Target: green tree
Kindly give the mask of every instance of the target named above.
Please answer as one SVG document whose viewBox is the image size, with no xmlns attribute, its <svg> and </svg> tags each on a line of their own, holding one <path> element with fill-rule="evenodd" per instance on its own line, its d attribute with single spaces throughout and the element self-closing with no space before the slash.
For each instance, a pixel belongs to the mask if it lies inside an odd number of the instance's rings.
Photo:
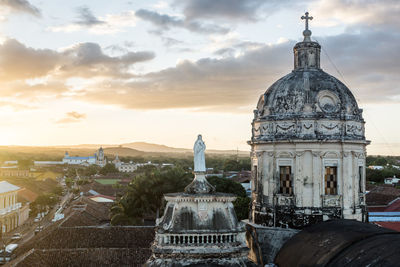
<svg viewBox="0 0 400 267">
<path fill-rule="evenodd" d="M 45 193 L 47 194 L 42 194 L 38 196 L 34 202 L 30 203 L 30 214 L 34 216 L 36 216 L 39 211 L 45 211 L 53 207 L 58 203 L 59 199 L 59 198 L 56 194 L 50 193 Z"/>
<path fill-rule="evenodd" d="M 142 165 L 144 166 L 140 166 L 136 169 L 135 173 L 146 173 L 148 174 L 156 170 L 157 168 L 156 166 L 152 165 Z"/>
<path fill-rule="evenodd" d="M 85 176 L 90 176 L 94 175 L 98 173 L 100 169 L 100 167 L 96 165 L 90 165 L 82 171 L 82 175 Z"/>
<path fill-rule="evenodd" d="M 207 180 L 215 187 L 217 192 L 230 193 L 235 195 L 239 197 L 246 197 L 246 191 L 242 185 L 241 184 L 230 179 L 224 178 L 220 178 L 216 176 L 211 176 L 213 177 L 208 177 Z"/>
<path fill-rule="evenodd" d="M 400 177 L 400 170 L 393 168 L 385 168 L 381 170 L 376 170 L 367 168 L 366 171 L 366 179 L 367 181 L 371 181 L 379 183 L 383 183 L 385 178 L 389 178 L 394 176 L 399 177 Z"/>
<path fill-rule="evenodd" d="M 384 157 L 378 156 L 375 160 L 374 165 L 383 166 L 384 166 L 388 163 L 386 159 Z"/>
<path fill-rule="evenodd" d="M 144 216 L 157 218 L 160 212 L 160 208 L 162 204 L 163 195 L 167 193 L 184 191 L 183 190 L 187 184 L 189 184 L 192 179 L 192 174 L 185 172 L 181 167 L 169 168 L 171 169 L 161 170 L 155 169 L 149 172 L 138 175 L 127 187 L 125 193 L 121 198 L 117 199 L 111 210 L 111 224 L 115 225 L 122 224 L 142 224 Z"/>
<path fill-rule="evenodd" d="M 231 180 L 226 178 L 221 178 L 214 176 L 206 179 L 215 187 L 217 192 L 230 193 L 236 195 L 237 199 L 233 202 L 236 214 L 239 220 L 247 219 L 249 214 L 250 203 L 251 199 L 246 195 L 246 191 L 240 183 Z"/>
<path fill-rule="evenodd" d="M 118 173 L 119 171 L 115 168 L 114 164 L 109 163 L 108 162 L 105 166 L 100 169 L 99 173 L 103 175 L 105 175 L 113 173 Z"/>
<path fill-rule="evenodd" d="M 224 168 L 223 166 L 224 171 L 238 171 L 240 170 L 239 163 L 238 161 L 234 159 L 229 159 L 231 160 L 226 160 L 224 163 Z"/>
<path fill-rule="evenodd" d="M 78 194 L 80 192 L 79 188 L 75 187 L 76 188 L 72 188 L 71 191 L 73 194 Z"/>
<path fill-rule="evenodd" d="M 250 206 L 251 200 L 249 197 L 237 197 L 237 198 L 233 203 L 238 220 L 241 220 L 248 219 L 249 214 L 250 210 Z"/>
<path fill-rule="evenodd" d="M 63 188 L 61 186 L 57 186 L 52 189 L 52 193 L 59 196 L 63 195 Z"/>
<path fill-rule="evenodd" d="M 58 196 L 52 193 L 48 193 L 40 195 L 39 195 L 34 202 L 35 204 L 39 205 L 52 207 L 53 206 L 58 202 Z"/>
<path fill-rule="evenodd" d="M 142 209 L 133 209 L 131 208 L 132 204 L 128 202 L 126 198 L 121 198 L 117 203 L 112 206 L 110 211 L 112 215 L 111 220 L 111 224 L 114 225 L 141 225 L 143 220 L 142 219 L 143 212 Z"/>
<path fill-rule="evenodd" d="M 80 185 L 84 185 L 89 183 L 89 180 L 87 179 L 78 179 L 76 182 L 76 184 L 80 186 Z"/>
<path fill-rule="evenodd" d="M 71 178 L 65 178 L 65 183 L 68 188 L 71 188 L 74 183 L 74 180 Z"/>
<path fill-rule="evenodd" d="M 73 178 L 76 177 L 77 173 L 76 174 L 76 169 L 74 168 L 68 167 L 67 171 L 65 172 L 65 176 L 69 178 Z"/>
<path fill-rule="evenodd" d="M 251 166 L 250 161 L 249 159 L 237 158 L 239 159 L 231 159 L 225 160 L 224 165 L 223 167 L 224 171 L 237 171 L 246 170 L 250 170 Z"/>
</svg>

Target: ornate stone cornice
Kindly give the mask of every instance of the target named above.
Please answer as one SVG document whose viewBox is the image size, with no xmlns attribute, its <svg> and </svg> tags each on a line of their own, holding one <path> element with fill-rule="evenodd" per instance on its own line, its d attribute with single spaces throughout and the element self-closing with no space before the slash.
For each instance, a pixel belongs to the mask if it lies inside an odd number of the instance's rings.
<svg viewBox="0 0 400 267">
<path fill-rule="evenodd" d="M 300 157 L 307 151 L 296 151 L 295 154 L 296 157 Z"/>
<path fill-rule="evenodd" d="M 282 140 L 341 140 L 361 140 L 365 141 L 364 130 L 364 122 L 343 120 L 327 119 L 322 119 L 324 120 L 304 118 L 305 119 L 287 120 L 274 120 L 256 121 L 253 123 L 252 136 L 255 142 L 267 140 L 275 141 Z"/>
<path fill-rule="evenodd" d="M 341 152 L 343 156 L 343 157 L 347 157 L 351 155 L 351 152 L 349 151 L 345 151 Z"/>
<path fill-rule="evenodd" d="M 322 152 L 320 151 L 312 151 L 312 155 L 315 157 L 321 157 L 322 156 Z"/>
</svg>

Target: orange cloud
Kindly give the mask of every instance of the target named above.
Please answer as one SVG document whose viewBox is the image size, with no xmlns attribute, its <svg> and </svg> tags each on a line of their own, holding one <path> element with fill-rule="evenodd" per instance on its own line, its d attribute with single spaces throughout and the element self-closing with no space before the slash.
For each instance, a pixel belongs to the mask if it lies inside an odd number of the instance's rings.
<svg viewBox="0 0 400 267">
<path fill-rule="evenodd" d="M 63 124 L 70 123 L 74 123 L 79 122 L 86 118 L 86 114 L 82 113 L 79 113 L 75 111 L 70 111 L 72 112 L 67 112 L 64 117 L 56 121 L 56 123 Z"/>
</svg>

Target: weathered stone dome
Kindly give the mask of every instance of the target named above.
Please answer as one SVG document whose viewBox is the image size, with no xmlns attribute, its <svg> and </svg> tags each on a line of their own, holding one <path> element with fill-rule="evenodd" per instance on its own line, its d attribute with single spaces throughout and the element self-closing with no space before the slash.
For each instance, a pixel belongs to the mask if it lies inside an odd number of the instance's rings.
<svg viewBox="0 0 400 267">
<path fill-rule="evenodd" d="M 254 112 L 254 118 L 252 122 L 252 139 L 248 142 L 251 147 L 251 184 L 252 204 L 249 219 L 253 232 L 249 240 L 251 247 L 251 257 L 261 265 L 265 264 L 265 259 L 274 259 L 272 253 L 260 258 L 258 253 L 268 247 L 270 251 L 275 245 L 267 240 L 282 240 L 294 232 L 279 232 L 283 235 L 262 236 L 272 227 L 299 229 L 321 222 L 334 219 L 347 219 L 365 222 L 369 219 L 365 201 L 366 183 L 365 167 L 366 163 L 366 146 L 370 143 L 365 138 L 362 114 L 352 93 L 342 82 L 322 70 L 320 66 L 320 44 L 311 40 L 311 32 L 308 28 L 308 21 L 312 19 L 307 11 L 301 18 L 306 22 L 303 41 L 296 44 L 294 48 L 294 68 L 291 73 L 278 80 L 262 95 Z M 266 246 L 259 248 L 253 240 L 264 240 Z M 285 254 L 282 260 L 290 254 Z"/>
<path fill-rule="evenodd" d="M 296 44 L 294 48 L 294 70 L 271 85 L 259 99 L 254 115 L 252 142 L 258 142 L 293 139 L 312 140 L 365 140 L 364 131 L 364 121 L 362 115 L 362 109 L 358 108 L 357 101 L 347 86 L 337 79 L 323 71 L 320 67 L 320 54 L 321 46 L 310 39 L 311 31 L 305 31 L 304 40 Z"/>
<path fill-rule="evenodd" d="M 281 120 L 286 119 L 309 118 L 315 118 L 344 119 L 362 121 L 362 110 L 359 109 L 356 101 L 352 93 L 344 84 L 334 77 L 319 69 L 307 70 L 301 69 L 294 71 L 278 80 L 271 86 L 267 90 L 260 98 L 257 106 L 258 116 L 259 119 Z"/>
</svg>

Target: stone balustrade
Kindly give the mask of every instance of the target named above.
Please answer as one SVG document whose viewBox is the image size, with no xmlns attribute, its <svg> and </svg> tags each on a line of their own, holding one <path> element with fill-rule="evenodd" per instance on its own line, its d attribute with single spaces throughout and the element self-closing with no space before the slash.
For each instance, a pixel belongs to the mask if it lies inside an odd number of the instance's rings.
<svg viewBox="0 0 400 267">
<path fill-rule="evenodd" d="M 158 234 L 158 240 L 159 244 L 170 245 L 195 245 L 202 246 L 206 244 L 216 244 L 233 243 L 238 242 L 238 233 L 223 233 L 213 234 L 209 233 L 207 234 Z"/>
</svg>

